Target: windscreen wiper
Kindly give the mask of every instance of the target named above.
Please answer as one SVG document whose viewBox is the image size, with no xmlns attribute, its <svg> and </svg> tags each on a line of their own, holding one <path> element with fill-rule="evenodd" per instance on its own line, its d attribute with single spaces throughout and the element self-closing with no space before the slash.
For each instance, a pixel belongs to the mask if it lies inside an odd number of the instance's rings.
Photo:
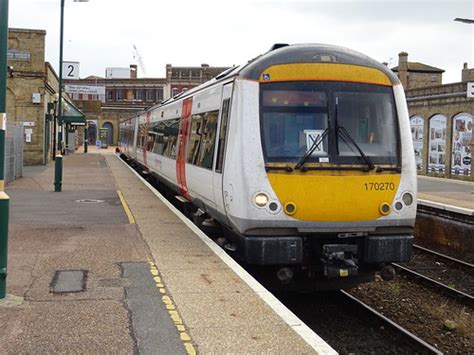
<svg viewBox="0 0 474 355">
<path fill-rule="evenodd" d="M 361 148 L 357 143 L 350 135 L 348 131 L 347 131 L 345 127 L 338 125 L 336 127 L 337 134 L 340 134 L 343 139 L 346 143 L 352 143 L 352 145 L 356 148 L 364 162 L 367 164 L 369 170 L 374 170 L 375 166 L 370 157 L 365 154 Z"/>
<path fill-rule="evenodd" d="M 338 122 L 338 97 L 336 97 L 335 100 L 335 122 L 336 136 L 340 136 L 338 135 L 341 134 L 341 136 L 346 143 L 352 143 L 352 145 L 356 148 L 359 153 L 361 157 L 367 165 L 369 170 L 374 170 L 375 166 L 371 159 L 365 154 L 361 148 L 351 136 L 345 127 L 339 125 Z"/>
<path fill-rule="evenodd" d="M 301 169 L 302 166 L 306 163 L 309 158 L 313 153 L 322 143 L 324 139 L 328 134 L 330 128 L 326 128 L 323 132 L 319 137 L 319 138 L 314 140 L 312 145 L 311 146 L 307 151 L 304 156 L 302 156 L 295 166 L 294 169 Z"/>
</svg>

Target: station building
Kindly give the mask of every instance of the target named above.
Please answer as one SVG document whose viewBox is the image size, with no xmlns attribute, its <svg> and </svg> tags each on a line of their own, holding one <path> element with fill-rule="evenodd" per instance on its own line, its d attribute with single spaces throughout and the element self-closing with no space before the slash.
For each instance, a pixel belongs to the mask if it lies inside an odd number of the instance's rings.
<svg viewBox="0 0 474 355">
<path fill-rule="evenodd" d="M 89 143 L 93 144 L 97 138 L 99 128 L 106 128 L 108 132 L 108 145 L 116 145 L 118 141 L 120 121 L 163 101 L 182 92 L 204 83 L 228 68 L 224 67 L 212 67 L 204 63 L 199 67 L 174 67 L 170 64 L 166 64 L 166 78 L 139 78 L 137 74 L 137 65 L 132 64 L 127 68 L 106 68 L 105 77 L 92 76 L 82 79 L 65 81 L 65 89 L 72 97 L 75 103 L 86 115 L 89 128 L 88 137 Z M 94 92 L 94 87 L 98 89 Z"/>
<path fill-rule="evenodd" d="M 442 85 L 442 76 L 443 70 L 425 64 L 409 62 L 407 53 L 402 51 L 399 55 L 399 65 L 392 69 L 399 77 L 405 89 L 410 117 L 410 122 L 418 172 L 423 174 L 474 181 L 472 170 L 472 151 L 474 147 L 473 135 L 474 99 L 474 69 L 468 68 L 468 64 L 464 63 L 461 73 L 461 82 Z"/>
<path fill-rule="evenodd" d="M 49 62 L 45 62 L 45 41 L 46 31 L 42 30 L 10 28 L 8 36 L 8 56 L 7 63 L 8 67 L 7 84 L 7 124 L 19 124 L 24 127 L 23 148 L 23 165 L 31 165 L 46 164 L 53 156 L 54 130 L 53 115 L 47 115 L 48 111 L 53 112 L 58 100 L 57 90 L 59 86 L 58 76 Z M 62 106 L 66 109 L 75 110 L 71 98 L 63 94 L 63 102 L 70 102 Z"/>
</svg>

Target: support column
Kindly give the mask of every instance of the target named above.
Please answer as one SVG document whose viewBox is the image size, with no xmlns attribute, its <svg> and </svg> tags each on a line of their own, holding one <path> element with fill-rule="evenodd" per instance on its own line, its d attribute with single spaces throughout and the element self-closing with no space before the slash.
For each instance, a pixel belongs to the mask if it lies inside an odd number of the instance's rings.
<svg viewBox="0 0 474 355">
<path fill-rule="evenodd" d="M 5 173 L 4 169 L 5 163 L 5 147 L 6 125 L 6 83 L 7 61 L 8 35 L 8 0 L 0 0 L 0 300 L 6 297 L 7 262 L 8 250 L 8 236 L 9 214 L 9 197 L 4 191 L 4 187 Z"/>
</svg>

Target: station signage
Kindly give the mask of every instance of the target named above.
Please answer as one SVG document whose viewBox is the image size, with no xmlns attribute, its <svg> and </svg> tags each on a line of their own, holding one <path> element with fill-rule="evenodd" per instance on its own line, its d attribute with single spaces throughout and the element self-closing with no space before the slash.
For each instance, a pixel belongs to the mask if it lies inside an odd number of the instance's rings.
<svg viewBox="0 0 474 355">
<path fill-rule="evenodd" d="M 63 79 L 76 80 L 80 79 L 79 78 L 79 62 L 64 62 L 63 60 L 62 71 L 62 75 Z"/>
<path fill-rule="evenodd" d="M 69 94 L 77 94 L 96 95 L 105 95 L 105 86 L 99 86 L 79 85 L 65 85 L 65 92 Z"/>
<path fill-rule="evenodd" d="M 474 98 L 474 82 L 468 82 L 467 85 L 467 97 L 470 98 Z"/>
</svg>

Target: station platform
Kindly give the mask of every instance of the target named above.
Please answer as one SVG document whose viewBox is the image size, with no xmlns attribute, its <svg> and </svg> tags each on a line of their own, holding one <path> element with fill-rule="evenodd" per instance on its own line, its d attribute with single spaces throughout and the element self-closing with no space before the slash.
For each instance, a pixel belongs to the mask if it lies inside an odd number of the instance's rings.
<svg viewBox="0 0 474 355">
<path fill-rule="evenodd" d="M 139 177 L 114 154 L 112 149 L 99 151 L 92 149 L 87 154 L 77 153 L 64 157 L 63 182 L 62 192 L 53 192 L 54 165 L 26 168 L 24 177 L 7 185 L 6 192 L 10 197 L 10 218 L 7 298 L 0 301 L 0 353 L 131 353 L 154 354 L 233 353 L 309 353 L 331 354 L 335 353 L 329 346 L 188 221 L 184 220 L 160 195 L 153 193 Z"/>
<path fill-rule="evenodd" d="M 474 182 L 463 181 L 457 180 L 433 177 L 422 176 L 418 175 L 418 203 L 446 209 L 450 209 L 453 211 L 474 216 Z"/>
</svg>

